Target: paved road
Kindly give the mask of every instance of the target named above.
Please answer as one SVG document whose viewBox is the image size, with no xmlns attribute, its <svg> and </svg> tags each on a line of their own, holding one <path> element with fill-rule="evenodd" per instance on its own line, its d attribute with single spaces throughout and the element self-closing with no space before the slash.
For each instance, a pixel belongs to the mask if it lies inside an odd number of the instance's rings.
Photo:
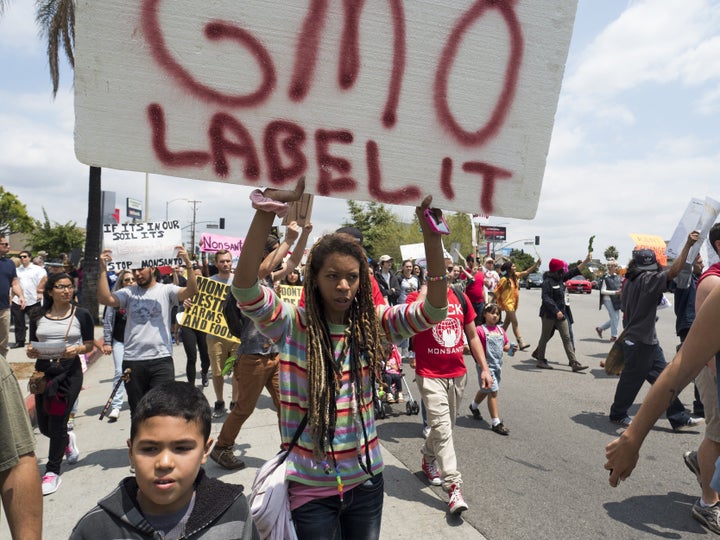
<svg viewBox="0 0 720 540">
<path fill-rule="evenodd" d="M 458 419 L 455 440 L 464 482 L 463 491 L 471 509 L 460 519 L 449 518 L 441 489 L 427 486 L 420 476 L 420 418 L 401 413 L 380 422 L 379 430 L 386 460 L 386 497 L 381 538 L 487 538 L 491 540 L 571 538 L 701 538 L 710 534 L 690 517 L 690 508 L 700 490 L 681 460 L 684 451 L 698 446 L 703 430 L 674 434 L 665 420 L 660 421 L 647 440 L 634 475 L 615 490 L 609 487 L 604 469 L 604 446 L 618 433 L 606 418 L 618 378 L 606 376 L 597 364 L 609 348 L 609 343 L 598 339 L 593 328 L 605 318 L 605 311 L 598 311 L 597 290 L 590 295 L 572 295 L 571 301 L 575 318 L 575 336 L 579 359 L 592 367 L 579 375 L 569 371 L 558 337 L 553 338 L 546 354 L 556 369 L 552 371 L 536 370 L 528 351 L 505 360 L 499 410 L 512 434 L 506 438 L 489 431 L 489 426 L 464 415 Z M 116 425 L 96 420 L 109 391 L 112 369 L 109 357 L 104 357 L 87 372 L 76 427 L 81 454 L 80 463 L 63 469 L 63 484 L 58 492 L 45 498 L 45 539 L 66 538 L 77 519 L 129 472 L 125 444 L 130 429 L 126 410 Z M 250 487 L 256 467 L 276 451 L 279 439 L 269 397 L 263 396 L 255 413 L 242 430 L 236 446 L 249 468 L 232 474 L 210 462 L 207 467 L 209 474 Z M 539 335 L 539 290 L 522 291 L 519 318 L 525 339 L 534 345 Z M 674 314 L 668 309 L 660 313 L 659 332 L 666 354 L 675 350 Z M 38 435 L 38 453 L 42 465 L 47 455 L 47 439 Z M 182 346 L 175 349 L 178 377 L 184 375 Z M 470 377 L 463 410 L 477 388 L 477 380 Z M 9 538 L 5 520 L 0 517 L 0 538 Z M 22 360 L 22 351 L 11 351 L 9 359 Z M 686 405 L 692 401 L 688 389 L 681 396 Z M 213 435 L 217 435 L 222 423 L 213 423 Z M 212 392 L 206 388 L 206 395 L 212 400 Z"/>
<path fill-rule="evenodd" d="M 640 456 L 639 466 L 628 480 L 615 489 L 609 487 L 604 465 L 604 446 L 619 433 L 607 417 L 618 378 L 606 375 L 598 365 L 609 349 L 609 342 L 598 338 L 593 328 L 606 319 L 606 311 L 598 311 L 598 291 L 589 295 L 571 295 L 571 304 L 575 318 L 574 332 L 579 361 L 591 366 L 585 373 L 571 373 L 558 336 L 552 338 L 547 353 L 554 371 L 537 370 L 528 350 L 505 360 L 499 401 L 500 413 L 511 433 L 507 438 L 491 432 L 488 424 L 473 420 L 468 413 L 458 417 L 455 444 L 464 481 L 463 492 L 470 508 L 463 518 L 490 540 L 571 538 L 575 539 L 604 538 L 627 539 L 650 538 L 701 538 L 710 534 L 690 516 L 691 505 L 699 495 L 699 485 L 683 464 L 682 453 L 697 448 L 704 429 L 683 433 L 673 433 L 666 419 L 660 420 L 647 439 Z M 384 446 L 412 471 L 419 471 L 420 419 L 402 414 L 381 422 L 379 430 Z M 540 291 L 521 291 L 519 318 L 523 337 L 534 346 L 541 330 L 538 315 Z M 659 313 L 658 334 L 669 361 L 675 351 L 674 314 L 670 308 Z M 465 411 L 478 386 L 475 374 L 470 377 L 463 406 Z M 681 397 L 686 406 L 692 406 L 692 388 L 685 390 Z M 482 414 L 487 419 L 487 409 L 483 403 Z"/>
</svg>

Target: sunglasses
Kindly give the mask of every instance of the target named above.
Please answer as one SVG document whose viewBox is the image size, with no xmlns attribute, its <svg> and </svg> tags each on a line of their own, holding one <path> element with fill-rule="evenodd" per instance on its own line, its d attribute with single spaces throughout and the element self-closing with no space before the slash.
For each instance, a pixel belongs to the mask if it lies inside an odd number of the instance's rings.
<svg viewBox="0 0 720 540">
<path fill-rule="evenodd" d="M 28 255 L 20 255 L 20 258 L 23 259 L 29 258 Z"/>
<path fill-rule="evenodd" d="M 0 246 L 5 246 L 5 247 L 9 246 L 9 242 L 0 242 Z"/>
</svg>

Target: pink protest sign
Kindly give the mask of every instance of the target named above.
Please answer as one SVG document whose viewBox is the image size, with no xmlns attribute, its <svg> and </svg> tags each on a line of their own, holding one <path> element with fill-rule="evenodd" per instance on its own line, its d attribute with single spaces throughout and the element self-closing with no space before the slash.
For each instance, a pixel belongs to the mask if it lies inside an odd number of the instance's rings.
<svg viewBox="0 0 720 540">
<path fill-rule="evenodd" d="M 576 7 L 576 0 L 342 0 L 290 0 L 280 3 L 259 0 L 200 2 L 193 0 L 77 0 L 75 96 L 77 158 L 86 164 L 254 186 L 288 186 L 305 173 L 309 193 L 324 196 L 414 205 L 431 192 L 437 206 L 451 210 L 529 218 L 535 215 Z"/>
<path fill-rule="evenodd" d="M 244 241 L 242 238 L 232 237 L 208 233 L 202 233 L 200 241 L 200 251 L 203 252 L 214 253 L 220 250 L 228 250 L 235 260 L 239 257 Z"/>
</svg>

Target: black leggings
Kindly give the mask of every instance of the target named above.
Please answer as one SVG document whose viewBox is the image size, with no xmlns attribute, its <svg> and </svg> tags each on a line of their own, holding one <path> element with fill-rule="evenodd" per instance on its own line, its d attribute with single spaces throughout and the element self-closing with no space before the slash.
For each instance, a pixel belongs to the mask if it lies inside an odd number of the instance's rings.
<svg viewBox="0 0 720 540">
<path fill-rule="evenodd" d="M 67 392 L 66 397 L 66 406 L 64 414 L 59 416 L 51 415 L 46 412 L 46 404 L 49 400 L 44 394 L 35 394 L 36 411 L 38 426 L 41 433 L 50 439 L 46 472 L 51 472 L 60 475 L 61 465 L 64 454 L 69 441 L 67 430 L 67 424 L 70 413 L 82 387 L 83 381 L 82 367 L 79 357 L 75 358 L 70 367 L 62 388 Z"/>
<path fill-rule="evenodd" d="M 187 379 L 189 383 L 195 384 L 197 355 L 199 349 L 202 374 L 207 375 L 210 367 L 210 360 L 208 352 L 205 333 L 200 331 L 181 326 L 181 330 L 183 346 L 187 357 L 186 370 Z"/>
</svg>

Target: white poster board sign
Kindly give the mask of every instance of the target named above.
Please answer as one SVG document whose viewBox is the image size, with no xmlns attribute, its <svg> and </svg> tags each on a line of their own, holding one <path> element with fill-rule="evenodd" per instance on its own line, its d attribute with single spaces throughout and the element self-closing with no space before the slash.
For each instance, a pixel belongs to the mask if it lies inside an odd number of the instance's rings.
<svg viewBox="0 0 720 540">
<path fill-rule="evenodd" d="M 667 246 L 667 255 L 672 258 L 676 258 L 680 254 L 689 234 L 694 230 L 700 231 L 700 236 L 699 241 L 694 244 L 690 249 L 686 262 L 691 263 L 693 262 L 700 250 L 704 241 L 708 236 L 709 231 L 720 213 L 720 202 L 708 197 L 703 200 L 692 197 Z M 714 253 L 714 249 L 709 247 L 709 254 Z"/>
<path fill-rule="evenodd" d="M 83 164 L 254 186 L 289 186 L 303 173 L 308 177 L 307 192 L 323 196 L 416 206 L 430 192 L 440 208 L 530 219 L 535 215 L 578 0 L 477 1 L 473 0 L 368 0 L 364 2 L 318 1 L 218 0 L 210 3 L 193 0 L 78 0 L 76 9 L 75 78 L 75 153 Z"/>
<path fill-rule="evenodd" d="M 117 224 L 104 224 L 103 249 L 111 251 L 112 261 L 107 264 L 108 270 L 118 272 L 124 269 L 164 266 L 171 266 L 183 264 L 183 260 L 177 256 L 177 246 L 182 245 L 182 230 L 178 220 L 157 222 Z"/>
</svg>

